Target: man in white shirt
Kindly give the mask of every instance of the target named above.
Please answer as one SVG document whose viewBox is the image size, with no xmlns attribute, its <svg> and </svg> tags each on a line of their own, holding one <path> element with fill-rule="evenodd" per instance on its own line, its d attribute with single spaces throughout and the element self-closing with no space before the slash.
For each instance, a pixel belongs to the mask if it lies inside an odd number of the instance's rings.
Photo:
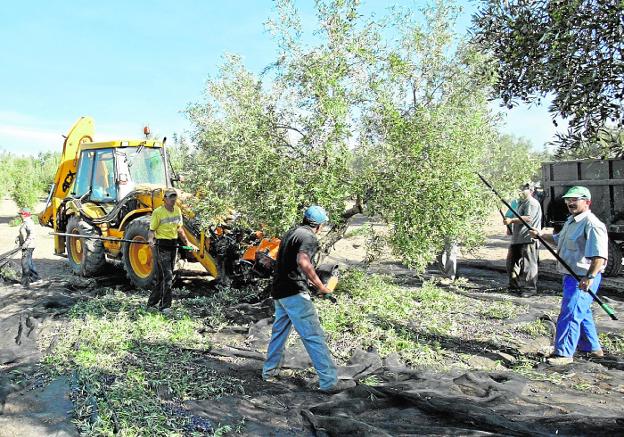
<svg viewBox="0 0 624 437">
<path fill-rule="evenodd" d="M 22 269 L 22 277 L 21 282 L 24 287 L 29 287 L 31 283 L 39 280 L 39 275 L 35 268 L 32 258 L 33 252 L 35 247 L 34 242 L 34 223 L 31 216 L 31 211 L 26 208 L 22 208 L 19 213 L 22 221 L 16 241 L 19 245 L 22 251 L 21 267 Z"/>
</svg>

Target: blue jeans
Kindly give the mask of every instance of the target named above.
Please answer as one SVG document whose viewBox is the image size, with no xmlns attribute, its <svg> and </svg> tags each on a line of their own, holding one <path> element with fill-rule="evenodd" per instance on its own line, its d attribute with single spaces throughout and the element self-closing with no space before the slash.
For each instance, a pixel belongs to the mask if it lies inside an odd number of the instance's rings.
<svg viewBox="0 0 624 437">
<path fill-rule="evenodd" d="M 591 307 L 593 300 L 590 294 L 579 289 L 577 281 L 570 275 L 564 275 L 563 282 L 563 296 L 560 315 L 557 322 L 555 344 L 555 354 L 560 356 L 569 357 L 573 356 L 577 348 L 583 352 L 599 351 L 601 347 L 593 318 Z M 592 282 L 590 289 L 596 294 L 601 281 L 601 274 L 598 274 Z"/>
<path fill-rule="evenodd" d="M 272 335 L 267 352 L 267 358 L 262 369 L 263 379 L 277 374 L 283 359 L 286 342 L 293 326 L 300 337 L 318 374 L 320 389 L 326 390 L 334 386 L 337 381 L 337 372 L 325 340 L 318 316 L 308 294 L 306 293 L 275 300 L 275 318 L 272 328 Z"/>
<path fill-rule="evenodd" d="M 22 277 L 21 281 L 22 285 L 29 285 L 31 281 L 39 279 L 39 275 L 35 268 L 32 257 L 33 255 L 34 248 L 27 248 L 22 250 L 21 266 L 22 270 Z"/>
</svg>

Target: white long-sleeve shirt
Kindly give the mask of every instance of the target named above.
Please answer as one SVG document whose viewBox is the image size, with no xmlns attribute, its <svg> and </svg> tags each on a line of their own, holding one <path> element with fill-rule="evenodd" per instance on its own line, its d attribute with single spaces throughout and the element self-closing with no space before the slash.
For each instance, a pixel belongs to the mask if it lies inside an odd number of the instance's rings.
<svg viewBox="0 0 624 437">
<path fill-rule="evenodd" d="M 23 222 L 19 230 L 19 239 L 22 249 L 34 248 L 34 222 L 31 217 L 23 218 Z"/>
</svg>

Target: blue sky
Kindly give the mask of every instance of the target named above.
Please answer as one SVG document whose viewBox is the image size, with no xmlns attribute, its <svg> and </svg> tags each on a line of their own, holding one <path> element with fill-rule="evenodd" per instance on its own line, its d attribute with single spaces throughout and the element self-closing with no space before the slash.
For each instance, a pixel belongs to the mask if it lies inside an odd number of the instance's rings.
<svg viewBox="0 0 624 437">
<path fill-rule="evenodd" d="M 153 133 L 161 137 L 184 133 L 189 127 L 182 112 L 188 103 L 200 100 L 204 84 L 209 75 L 214 75 L 224 53 L 237 53 L 242 55 L 247 67 L 257 72 L 274 59 L 275 46 L 263 23 L 272 15 L 273 3 L 267 0 L 209 1 L 126 1 L 86 2 L 51 0 L 37 0 L 28 2 L 7 2 L 3 4 L 0 49 L 3 66 L 0 70 L 0 150 L 21 154 L 61 150 L 62 136 L 81 115 L 91 115 L 96 121 L 96 140 L 141 137 L 143 125 L 149 124 Z M 552 137 L 554 130 L 546 108 L 523 108 L 509 111 L 504 131 L 530 139 L 537 148 Z M 364 11 L 381 12 L 396 1 L 364 0 Z M 312 17 L 311 0 L 297 2 L 304 6 L 304 17 Z M 425 2 L 414 0 L 399 2 L 419 9 Z M 462 29 L 469 23 L 468 13 L 459 21 Z M 465 2 L 466 11 L 474 11 L 474 2 Z"/>
</svg>

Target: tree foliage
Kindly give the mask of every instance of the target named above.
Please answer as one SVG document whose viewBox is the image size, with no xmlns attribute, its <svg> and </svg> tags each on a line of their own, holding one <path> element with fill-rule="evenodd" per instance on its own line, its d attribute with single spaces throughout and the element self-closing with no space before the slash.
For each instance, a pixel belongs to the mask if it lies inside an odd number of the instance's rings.
<svg viewBox="0 0 624 437">
<path fill-rule="evenodd" d="M 556 158 L 562 160 L 595 159 L 605 159 L 622 157 L 624 149 L 624 130 L 620 128 L 605 128 L 599 130 L 591 141 L 585 141 L 572 148 L 561 148 L 557 151 Z"/>
<path fill-rule="evenodd" d="M 488 0 L 474 17 L 475 29 L 474 41 L 489 52 L 497 63 L 495 93 L 509 109 L 519 102 L 538 102 L 551 93 L 554 97 L 549 109 L 553 116 L 559 116 L 569 121 L 569 132 L 559 138 L 557 142 L 562 150 L 594 142 L 601 129 L 610 126 L 621 127 L 623 123 L 622 100 L 624 96 L 624 64 L 622 54 L 624 46 L 624 3 L 619 0 L 578 0 L 570 1 L 548 0 Z M 617 153 L 622 154 L 624 149 L 618 148 Z"/>
<path fill-rule="evenodd" d="M 305 39 L 295 6 L 290 0 L 276 1 L 277 19 L 268 23 L 279 47 L 279 57 L 259 76 L 247 70 L 239 56 L 227 55 L 217 77 L 208 79 L 203 100 L 189 106 L 187 113 L 194 127 L 192 140 L 196 148 L 185 164 L 192 186 L 200 199 L 197 205 L 208 218 L 235 207 L 253 226 L 265 225 L 272 234 L 279 234 L 301 218 L 302 207 L 316 202 L 328 208 L 333 223 L 340 223 L 347 199 L 362 199 L 369 213 L 377 215 L 389 224 L 391 246 L 400 257 L 413 267 L 423 267 L 449 238 L 473 245 L 481 235 L 481 226 L 492 199 L 476 177 L 475 170 L 494 177 L 489 162 L 500 153 L 494 117 L 486 104 L 491 83 L 483 79 L 487 60 L 468 44 L 458 40 L 452 29 L 457 10 L 443 1 L 423 11 L 424 20 L 409 10 L 397 8 L 381 20 L 362 17 L 356 0 L 317 1 L 318 26 L 312 43 Z M 519 173 L 493 182 L 505 181 L 504 192 L 533 173 L 527 154 L 517 153 Z"/>
<path fill-rule="evenodd" d="M 385 54 L 386 64 L 378 73 L 374 104 L 368 114 L 371 119 L 367 125 L 374 139 L 364 145 L 366 155 L 373 158 L 368 168 L 372 194 L 368 202 L 371 208 L 391 223 L 391 242 L 395 252 L 411 265 L 422 267 L 432 258 L 447 238 L 474 245 L 479 234 L 479 222 L 485 214 L 490 198 L 478 181 L 474 171 L 484 171 L 483 158 L 497 139 L 492 117 L 487 107 L 488 83 L 482 80 L 479 71 L 484 65 L 480 55 L 464 43 L 454 47 L 456 39 L 452 31 L 454 8 L 439 5 L 425 11 L 426 23 L 422 26 L 410 12 L 396 10 L 393 22 L 401 43 Z"/>
<path fill-rule="evenodd" d="M 496 143 L 490 151 L 488 160 L 491 178 L 497 181 L 502 186 L 516 188 L 520 183 L 524 183 L 530 181 L 537 181 L 541 179 L 541 166 L 542 162 L 550 161 L 554 158 L 546 151 L 538 153 L 532 150 L 532 144 L 524 138 L 518 138 L 512 135 L 503 134 L 498 137 Z M 519 181 L 518 175 L 525 175 L 525 180 Z M 511 195 L 516 193 L 507 193 Z"/>
<path fill-rule="evenodd" d="M 207 81 L 205 102 L 190 106 L 188 114 L 196 129 L 193 139 L 199 146 L 198 160 L 194 165 L 194 180 L 201 181 L 205 189 L 200 191 L 205 211 L 219 214 L 225 208 L 235 208 L 256 223 L 265 225 L 269 232 L 281 233 L 300 217 L 302 206 L 314 203 L 323 204 L 335 220 L 344 209 L 344 199 L 353 193 L 350 161 L 352 157 L 347 145 L 352 129 L 349 124 L 355 93 L 353 78 L 358 62 L 350 46 L 359 37 L 353 27 L 355 1 L 319 6 L 319 18 L 325 43 L 305 52 L 300 41 L 298 15 L 289 1 L 279 1 L 276 8 L 282 21 L 273 28 L 281 50 L 278 60 L 267 71 L 266 76 L 272 76 L 270 83 L 265 83 L 244 67 L 240 57 L 229 55 L 220 70 L 219 78 Z"/>
<path fill-rule="evenodd" d="M 53 179 L 61 156 L 57 153 L 45 152 L 47 153 L 40 153 L 35 157 L 21 157 L 6 153 L 0 153 L 0 190 L 4 193 L 9 193 L 12 198 L 20 208 L 23 207 L 33 208 L 38 200 L 45 195 Z"/>
</svg>

